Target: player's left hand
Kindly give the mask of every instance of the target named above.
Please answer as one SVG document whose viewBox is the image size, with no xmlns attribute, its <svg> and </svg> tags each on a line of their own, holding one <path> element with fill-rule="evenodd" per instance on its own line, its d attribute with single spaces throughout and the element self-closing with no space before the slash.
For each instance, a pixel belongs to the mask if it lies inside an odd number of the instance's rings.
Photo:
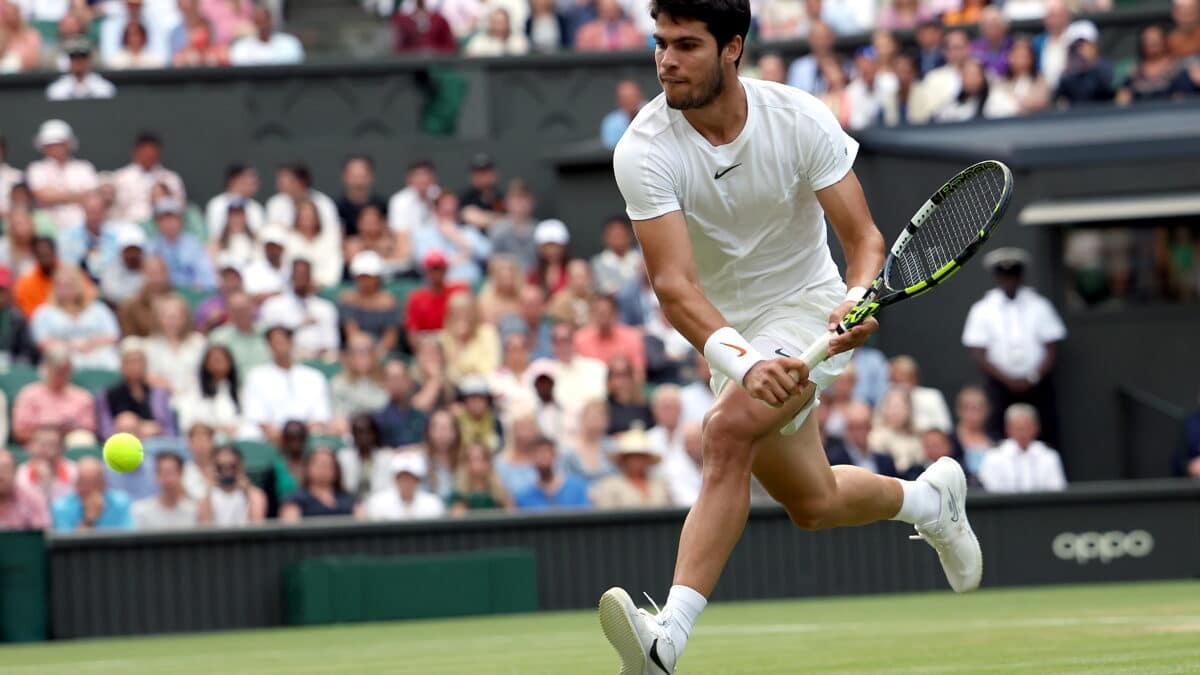
<svg viewBox="0 0 1200 675">
<path fill-rule="evenodd" d="M 879 329 L 879 324 L 876 318 L 871 317 L 844 333 L 836 335 L 830 342 L 828 353 L 833 355 L 849 351 L 861 346 L 868 340 L 869 335 Z M 839 306 L 830 316 L 828 329 L 835 333 L 842 319 L 857 303 L 853 301 L 846 301 Z"/>
</svg>

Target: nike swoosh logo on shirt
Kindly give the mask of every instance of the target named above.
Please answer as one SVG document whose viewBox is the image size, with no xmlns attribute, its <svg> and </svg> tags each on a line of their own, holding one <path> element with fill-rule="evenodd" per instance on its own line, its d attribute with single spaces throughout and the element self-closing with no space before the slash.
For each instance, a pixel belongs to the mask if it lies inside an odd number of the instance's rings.
<svg viewBox="0 0 1200 675">
<path fill-rule="evenodd" d="M 737 351 L 739 357 L 743 356 L 747 353 L 746 349 L 740 346 L 728 343 L 721 342 L 720 344 L 731 348 Z"/>
<path fill-rule="evenodd" d="M 784 352 L 782 348 L 779 348 L 775 350 L 775 352 L 778 356 L 786 358 L 790 358 L 790 355 Z"/>
<path fill-rule="evenodd" d="M 715 173 L 714 179 L 719 179 L 729 172 L 743 164 L 739 163 L 722 170 Z"/>
</svg>

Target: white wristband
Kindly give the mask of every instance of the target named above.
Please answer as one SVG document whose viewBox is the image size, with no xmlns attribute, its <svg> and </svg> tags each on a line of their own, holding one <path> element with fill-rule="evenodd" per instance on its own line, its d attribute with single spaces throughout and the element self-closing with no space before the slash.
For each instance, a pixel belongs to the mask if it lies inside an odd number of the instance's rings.
<svg viewBox="0 0 1200 675">
<path fill-rule="evenodd" d="M 867 292 L 867 288 L 860 286 L 855 286 L 848 289 L 844 298 L 844 302 L 848 301 L 857 303 L 863 299 Z"/>
<path fill-rule="evenodd" d="M 726 326 L 719 329 L 709 336 L 704 345 L 704 355 L 712 369 L 725 375 L 739 386 L 743 385 L 743 380 L 749 369 L 764 358 L 746 339 L 730 326 Z"/>
</svg>

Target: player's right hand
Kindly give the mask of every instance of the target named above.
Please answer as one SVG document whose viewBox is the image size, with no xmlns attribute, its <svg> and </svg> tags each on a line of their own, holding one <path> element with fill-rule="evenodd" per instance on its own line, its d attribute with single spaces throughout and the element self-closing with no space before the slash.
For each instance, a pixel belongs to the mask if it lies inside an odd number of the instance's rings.
<svg viewBox="0 0 1200 675">
<path fill-rule="evenodd" d="M 765 359 L 752 366 L 743 379 L 743 386 L 751 396 L 773 407 L 777 407 L 785 403 L 787 399 L 801 391 L 808 378 L 808 369 L 803 360 L 791 356 L 772 359 Z M 793 378 L 792 372 L 798 373 L 798 378 Z"/>
</svg>

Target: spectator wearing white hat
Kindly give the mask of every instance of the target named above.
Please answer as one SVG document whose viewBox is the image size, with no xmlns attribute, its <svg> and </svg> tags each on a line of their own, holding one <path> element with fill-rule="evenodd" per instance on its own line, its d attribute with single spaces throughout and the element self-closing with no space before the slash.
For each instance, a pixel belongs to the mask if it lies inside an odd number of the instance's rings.
<svg viewBox="0 0 1200 675">
<path fill-rule="evenodd" d="M 1055 422 L 1054 393 L 1049 377 L 1055 364 L 1058 345 L 1067 335 L 1064 323 L 1050 301 L 1023 283 L 1025 269 L 1029 262 L 1029 254 L 1020 248 L 1004 247 L 991 251 L 984 259 L 984 263 L 994 274 L 997 286 L 971 307 L 963 329 L 962 342 L 987 379 L 985 387 L 993 411 L 988 431 L 996 438 L 1003 433 L 1003 413 L 1014 403 L 1022 402 L 1034 404 L 1044 422 L 1044 438 L 1051 444 L 1058 442 Z"/>
<path fill-rule="evenodd" d="M 336 360 L 340 343 L 337 308 L 332 302 L 316 295 L 316 287 L 312 279 L 312 265 L 308 260 L 298 259 L 293 261 L 290 288 L 285 292 L 267 299 L 262 305 L 260 315 L 264 324 L 269 325 L 291 321 L 293 325 L 296 354 L 300 360 L 319 360 L 330 362 Z"/>
<path fill-rule="evenodd" d="M 86 99 L 108 99 L 116 96 L 116 88 L 112 83 L 93 71 L 92 45 L 85 36 L 69 37 L 61 43 L 61 50 L 68 58 L 68 72 L 50 84 L 46 91 L 47 98 L 51 101 L 62 101 Z"/>
<path fill-rule="evenodd" d="M 1067 66 L 1054 91 L 1053 99 L 1060 106 L 1064 106 L 1108 102 L 1113 100 L 1115 96 L 1112 65 L 1100 55 L 1098 44 L 1099 32 L 1095 24 L 1089 21 L 1078 21 L 1071 24 L 1066 31 L 1069 46 Z"/>
<path fill-rule="evenodd" d="M 399 307 L 395 297 L 382 285 L 385 266 L 382 258 L 373 251 L 361 251 L 351 260 L 350 271 L 355 287 L 342 292 L 337 299 L 337 308 L 344 335 L 347 341 L 360 334 L 365 334 L 374 340 L 376 357 L 381 359 L 397 346 L 399 338 Z"/>
<path fill-rule="evenodd" d="M 394 455 L 391 460 L 391 469 L 394 476 L 394 485 L 389 489 L 372 494 L 367 500 L 365 509 L 367 518 L 373 521 L 389 521 L 437 518 L 445 515 L 445 506 L 440 498 L 420 487 L 421 482 L 425 477 L 427 472 L 426 459 L 417 452 L 405 452 Z"/>
<path fill-rule="evenodd" d="M 607 509 L 664 507 L 671 504 L 668 485 L 651 471 L 662 461 L 663 452 L 654 445 L 642 429 L 634 428 L 617 436 L 615 447 L 611 452 L 613 461 L 618 469 L 618 473 L 598 481 L 590 490 L 591 501 L 596 508 Z"/>
<path fill-rule="evenodd" d="M 172 283 L 175 287 L 196 290 L 213 290 L 216 286 L 216 275 L 204 245 L 195 235 L 183 231 L 183 204 L 169 197 L 160 201 L 154 208 L 155 224 L 158 235 L 147 244 L 149 254 L 163 258 L 167 264 Z"/>
<path fill-rule="evenodd" d="M 567 226 L 560 219 L 548 219 L 540 222 L 534 230 L 534 242 L 537 248 L 537 265 L 529 271 L 529 283 L 539 286 L 551 297 L 567 284 L 566 266 L 569 259 L 567 248 L 570 238 Z"/>
<path fill-rule="evenodd" d="M 70 125 L 63 121 L 52 119 L 45 122 L 40 126 L 34 141 L 35 146 L 45 157 L 32 163 L 26 169 L 26 180 L 40 206 L 48 211 L 57 227 L 61 229 L 84 222 L 84 213 L 81 204 L 87 194 L 100 186 L 96 171 L 91 162 L 73 157 L 78 148 L 78 141 Z"/>
</svg>

